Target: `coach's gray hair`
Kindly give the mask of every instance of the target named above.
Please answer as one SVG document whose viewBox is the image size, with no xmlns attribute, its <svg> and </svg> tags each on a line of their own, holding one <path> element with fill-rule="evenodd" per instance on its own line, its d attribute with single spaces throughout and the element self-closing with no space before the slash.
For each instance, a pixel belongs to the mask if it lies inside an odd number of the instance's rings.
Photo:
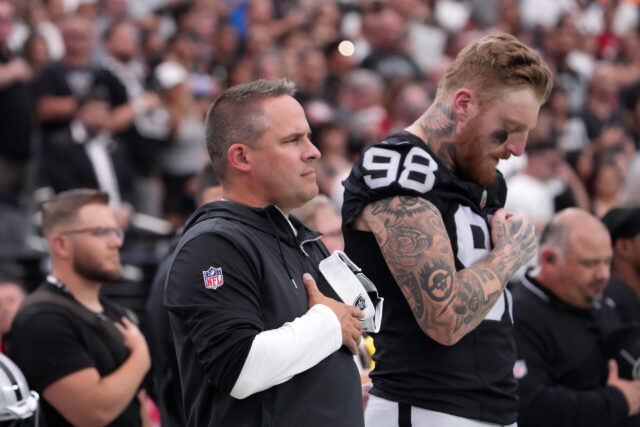
<svg viewBox="0 0 640 427">
<path fill-rule="evenodd" d="M 236 143 L 242 143 L 253 147 L 255 143 L 270 124 L 264 115 L 261 105 L 262 100 L 286 95 L 293 96 L 296 91 L 295 83 L 287 79 L 282 79 L 271 81 L 262 79 L 234 86 L 224 91 L 211 105 L 208 112 L 206 122 L 206 145 L 214 170 L 223 182 L 227 171 L 227 152 L 230 146 Z"/>
</svg>

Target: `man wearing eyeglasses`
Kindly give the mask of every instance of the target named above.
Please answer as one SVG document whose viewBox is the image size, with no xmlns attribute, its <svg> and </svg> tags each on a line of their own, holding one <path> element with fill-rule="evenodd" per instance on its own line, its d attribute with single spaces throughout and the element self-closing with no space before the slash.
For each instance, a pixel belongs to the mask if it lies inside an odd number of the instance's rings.
<svg viewBox="0 0 640 427">
<path fill-rule="evenodd" d="M 143 335 L 124 310 L 99 295 L 103 283 L 118 280 L 121 269 L 119 250 L 123 242 L 123 233 L 108 205 L 109 194 L 96 190 L 76 189 L 60 193 L 44 205 L 42 211 L 43 233 L 48 243 L 52 270 L 45 283 L 27 299 L 18 312 L 10 332 L 8 352 L 24 373 L 29 385 L 41 395 L 41 412 L 46 426 L 94 425 L 129 426 L 143 425 L 148 419 L 143 404 L 145 395 L 140 385 L 150 366 L 149 352 Z"/>
</svg>

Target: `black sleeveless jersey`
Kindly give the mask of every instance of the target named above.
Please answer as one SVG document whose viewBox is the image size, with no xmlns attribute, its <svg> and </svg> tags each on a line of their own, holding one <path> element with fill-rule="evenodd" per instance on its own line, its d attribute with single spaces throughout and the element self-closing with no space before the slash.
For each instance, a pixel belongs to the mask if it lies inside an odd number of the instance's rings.
<svg viewBox="0 0 640 427">
<path fill-rule="evenodd" d="M 441 163 L 421 139 L 406 131 L 389 136 L 384 142 L 367 148 L 354 166 L 350 175 L 343 183 L 345 190 L 342 212 L 346 253 L 376 285 L 385 300 L 381 331 L 374 336 L 376 351 L 374 355 L 375 367 L 371 374 L 374 386 L 370 393 L 386 399 L 463 417 L 501 424 L 516 422 L 516 382 L 511 371 L 517 357 L 512 332 L 511 297 L 506 290 L 479 326 L 452 346 L 444 346 L 431 339 L 419 327 L 406 300 L 388 268 L 373 234 L 353 229 L 351 225 L 366 205 L 380 199 L 403 195 L 420 197 L 433 203 L 439 210 L 447 230 L 456 259 L 456 268 L 460 270 L 473 264 L 488 254 L 491 248 L 488 216 L 504 205 L 507 187 L 499 171 L 494 182 L 486 188 L 457 177 Z"/>
</svg>

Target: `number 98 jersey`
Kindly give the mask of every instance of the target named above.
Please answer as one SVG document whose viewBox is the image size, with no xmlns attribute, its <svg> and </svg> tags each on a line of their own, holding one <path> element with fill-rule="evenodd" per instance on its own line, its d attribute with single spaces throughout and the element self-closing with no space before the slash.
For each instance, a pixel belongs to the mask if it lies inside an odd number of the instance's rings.
<svg viewBox="0 0 640 427">
<path fill-rule="evenodd" d="M 367 205 L 381 199 L 404 195 L 424 198 L 434 204 L 441 213 L 456 259 L 456 269 L 460 270 L 473 264 L 488 254 L 491 249 L 489 216 L 505 204 L 506 186 L 503 176 L 497 171 L 495 180 L 487 187 L 459 178 L 443 165 L 421 139 L 407 131 L 389 136 L 384 142 L 368 147 L 354 166 L 349 177 L 343 183 L 345 189 L 342 213 L 346 253 L 376 285 L 385 301 L 381 331 L 374 336 L 376 350 L 374 354 L 375 368 L 371 375 L 374 385 L 371 393 L 383 398 L 457 416 L 501 424 L 509 424 L 515 421 L 516 384 L 512 371 L 516 357 L 512 329 L 510 296 L 506 290 L 479 326 L 452 346 L 444 346 L 431 339 L 420 329 L 404 296 L 389 270 L 372 233 L 353 229 L 351 225 Z"/>
</svg>

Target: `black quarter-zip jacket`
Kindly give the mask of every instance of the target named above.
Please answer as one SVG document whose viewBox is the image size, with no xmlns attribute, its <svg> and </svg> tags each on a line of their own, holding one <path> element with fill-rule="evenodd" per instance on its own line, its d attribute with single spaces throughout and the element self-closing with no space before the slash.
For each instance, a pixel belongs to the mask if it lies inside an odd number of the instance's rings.
<svg viewBox="0 0 640 427">
<path fill-rule="evenodd" d="M 185 415 L 189 426 L 362 426 L 363 420 L 359 375 L 351 355 L 344 346 L 313 367 L 280 384 L 241 400 L 231 397 L 230 393 L 242 369 L 255 336 L 260 332 L 277 328 L 309 311 L 308 296 L 302 281 L 303 272 L 308 272 L 315 278 L 320 290 L 326 295 L 338 299 L 319 272 L 318 263 L 329 254 L 320 240 L 321 234 L 307 228 L 293 216 L 289 217 L 291 225 L 276 206 L 253 208 L 229 201 L 218 201 L 201 206 L 190 218 L 176 250 L 165 288 L 165 305 L 169 311 L 182 384 Z M 205 273 L 212 267 L 222 269 L 216 280 L 220 285 L 214 289 L 205 287 Z"/>
</svg>

